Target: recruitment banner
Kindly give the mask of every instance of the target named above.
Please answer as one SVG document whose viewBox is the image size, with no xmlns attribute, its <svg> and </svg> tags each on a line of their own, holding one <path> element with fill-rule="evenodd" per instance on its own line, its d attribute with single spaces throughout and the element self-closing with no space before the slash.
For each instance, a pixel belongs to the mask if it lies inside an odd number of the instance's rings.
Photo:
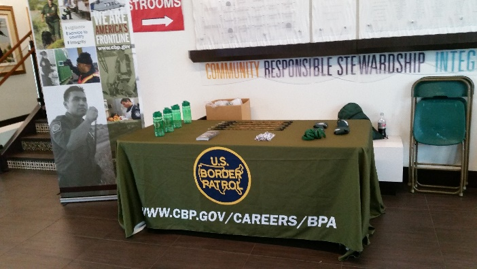
<svg viewBox="0 0 477 269">
<path fill-rule="evenodd" d="M 61 197 L 61 202 L 68 202 L 111 199 L 116 199 L 116 181 L 114 161 L 116 140 L 118 136 L 139 129 L 143 127 L 134 61 L 134 47 L 131 39 L 130 12 L 125 0 L 29 0 L 29 7 L 38 59 L 42 90 L 44 95 L 55 163 L 58 174 Z"/>
</svg>

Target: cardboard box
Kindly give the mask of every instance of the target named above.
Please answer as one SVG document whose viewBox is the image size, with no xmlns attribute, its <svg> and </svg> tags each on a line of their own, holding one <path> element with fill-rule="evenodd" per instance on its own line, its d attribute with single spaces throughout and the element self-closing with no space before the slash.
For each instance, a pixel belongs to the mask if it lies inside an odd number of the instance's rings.
<svg viewBox="0 0 477 269">
<path fill-rule="evenodd" d="M 206 112 L 207 120 L 251 120 L 250 102 L 248 98 L 242 98 L 242 105 L 218 106 L 214 107 L 206 105 Z M 235 99 L 221 99 L 212 101 L 214 104 L 216 101 L 223 100 L 231 101 Z"/>
</svg>

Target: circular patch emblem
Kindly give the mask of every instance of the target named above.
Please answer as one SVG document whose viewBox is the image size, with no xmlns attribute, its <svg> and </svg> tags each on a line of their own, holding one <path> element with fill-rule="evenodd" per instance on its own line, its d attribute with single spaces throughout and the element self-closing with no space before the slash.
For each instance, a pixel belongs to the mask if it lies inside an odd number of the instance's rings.
<svg viewBox="0 0 477 269">
<path fill-rule="evenodd" d="M 221 147 L 213 147 L 203 151 L 197 158 L 194 165 L 194 178 L 199 191 L 210 200 L 216 203 L 224 205 L 233 205 L 242 201 L 247 195 L 251 186 L 251 175 L 247 165 L 240 155 L 229 149 Z"/>
<path fill-rule="evenodd" d="M 55 134 L 61 131 L 61 122 L 54 122 L 51 127 L 50 127 L 53 134 Z"/>
</svg>

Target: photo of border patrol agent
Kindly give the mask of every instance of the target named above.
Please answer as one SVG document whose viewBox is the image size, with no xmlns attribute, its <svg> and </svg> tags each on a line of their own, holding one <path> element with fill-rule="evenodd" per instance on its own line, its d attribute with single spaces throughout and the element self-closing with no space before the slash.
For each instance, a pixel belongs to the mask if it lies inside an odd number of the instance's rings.
<svg viewBox="0 0 477 269">
<path fill-rule="evenodd" d="M 40 52 L 41 58 L 39 64 L 41 68 L 41 74 L 43 85 L 44 86 L 53 86 L 53 82 L 51 78 L 50 79 L 50 75 L 53 71 L 52 65 L 47 56 L 47 55 L 46 51 L 42 51 Z"/>
<path fill-rule="evenodd" d="M 59 15 L 58 14 L 58 5 L 54 4 L 52 0 L 48 0 L 48 2 L 43 8 L 41 12 L 42 16 L 42 21 L 46 22 L 47 25 L 49 29 L 49 31 L 52 35 L 54 41 L 61 38 L 60 19 Z"/>
<path fill-rule="evenodd" d="M 101 184 L 102 171 L 95 158 L 96 152 L 96 124 L 92 125 L 97 119 L 98 115 L 98 111 L 94 106 L 88 107 L 87 99 L 83 88 L 76 86 L 71 86 L 64 91 L 63 104 L 67 111 L 64 115 L 57 116 L 50 124 L 50 131 L 56 166 L 59 178 L 59 183 L 60 187 L 93 186 Z"/>
<path fill-rule="evenodd" d="M 117 57 L 115 62 L 116 82 L 118 84 L 119 92 L 123 93 L 127 96 L 134 96 L 135 94 L 134 90 L 135 86 L 135 78 L 133 75 L 133 68 L 130 56 L 126 54 L 124 50 L 117 50 Z"/>
<path fill-rule="evenodd" d="M 127 119 L 141 119 L 141 114 L 139 106 L 137 104 L 133 104 L 130 98 L 125 98 L 121 99 L 121 101 L 122 106 L 126 109 L 126 113 L 125 115 Z"/>
<path fill-rule="evenodd" d="M 76 83 L 80 84 L 91 83 L 100 83 L 100 77 L 99 72 L 95 69 L 91 55 L 87 52 L 83 52 L 78 55 L 77 61 L 77 66 L 73 65 L 70 59 L 68 59 L 63 63 L 71 68 L 69 69 L 78 76 Z"/>
</svg>

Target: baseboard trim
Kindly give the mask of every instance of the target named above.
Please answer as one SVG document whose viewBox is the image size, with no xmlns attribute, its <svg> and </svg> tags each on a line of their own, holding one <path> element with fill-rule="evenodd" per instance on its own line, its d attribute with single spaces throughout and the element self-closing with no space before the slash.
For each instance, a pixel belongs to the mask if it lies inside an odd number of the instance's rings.
<svg viewBox="0 0 477 269">
<path fill-rule="evenodd" d="M 450 171 L 436 170 L 420 169 L 418 176 L 420 180 L 424 183 L 427 181 L 438 182 L 442 182 L 443 185 L 458 185 L 459 181 L 460 173 L 459 171 Z M 477 188 L 477 171 L 468 171 L 468 187 Z M 403 171 L 403 182 L 408 184 L 409 180 L 409 168 L 404 166 Z"/>
<path fill-rule="evenodd" d="M 460 176 L 460 172 L 458 171 L 427 170 L 421 169 L 418 175 L 420 182 L 424 183 L 451 186 L 456 186 L 459 184 Z M 403 182 L 379 182 L 380 189 L 383 195 L 396 195 L 396 190 L 401 189 L 408 184 L 409 180 L 409 167 L 403 167 Z M 468 171 L 468 188 L 477 188 L 477 171 Z"/>
<path fill-rule="evenodd" d="M 382 196 L 383 195 L 396 195 L 396 190 L 400 189 L 404 183 L 398 182 L 379 182 L 379 184 Z"/>
</svg>

